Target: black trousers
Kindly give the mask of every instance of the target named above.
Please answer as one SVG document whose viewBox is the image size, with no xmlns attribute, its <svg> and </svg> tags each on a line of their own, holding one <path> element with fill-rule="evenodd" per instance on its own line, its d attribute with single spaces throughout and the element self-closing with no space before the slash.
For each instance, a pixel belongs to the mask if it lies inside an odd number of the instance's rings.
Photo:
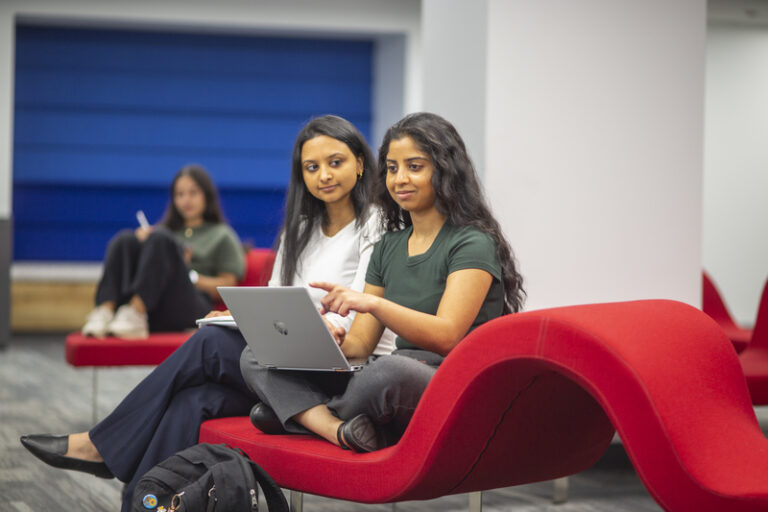
<svg viewBox="0 0 768 512">
<path fill-rule="evenodd" d="M 107 247 L 102 277 L 97 288 L 95 301 L 97 305 L 113 300 L 118 306 L 127 303 L 135 293 L 142 299 L 147 309 L 150 332 L 175 331 L 195 327 L 195 320 L 207 314 L 212 308 L 212 301 L 206 293 L 199 290 L 191 283 L 181 247 L 170 232 L 163 228 L 156 228 L 143 243 L 139 241 L 132 230 L 123 230 L 114 236 Z"/>
<path fill-rule="evenodd" d="M 199 429 L 204 420 L 213 418 L 248 415 L 251 407 L 259 399 L 249 391 L 240 373 L 240 355 L 246 345 L 240 331 L 211 326 L 201 328 L 135 387 L 110 414 L 90 430 L 89 435 L 111 472 L 120 480 L 127 484 L 121 511 L 130 511 L 131 496 L 138 480 L 152 467 L 173 454 L 198 442 Z"/>
</svg>

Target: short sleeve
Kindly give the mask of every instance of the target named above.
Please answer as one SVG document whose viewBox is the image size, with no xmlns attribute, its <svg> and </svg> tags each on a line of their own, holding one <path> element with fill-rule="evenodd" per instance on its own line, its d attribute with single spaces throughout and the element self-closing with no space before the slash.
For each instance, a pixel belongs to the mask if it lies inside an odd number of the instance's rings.
<svg viewBox="0 0 768 512">
<path fill-rule="evenodd" d="M 473 228 L 467 228 L 458 233 L 450 251 L 448 263 L 448 273 L 470 268 L 484 270 L 500 281 L 502 273 L 498 257 L 496 244 L 490 235 Z"/>
<path fill-rule="evenodd" d="M 384 286 L 382 270 L 382 256 L 386 235 L 379 240 L 376 244 L 375 242 L 368 266 L 365 279 L 366 283 L 376 286 L 382 287 Z"/>
<path fill-rule="evenodd" d="M 244 267 L 245 263 L 244 254 L 239 239 L 232 229 L 227 226 L 225 231 L 225 235 L 220 242 L 220 246 L 217 252 L 218 273 L 232 273 L 237 277 L 238 281 L 241 280 L 244 274 Z"/>
</svg>

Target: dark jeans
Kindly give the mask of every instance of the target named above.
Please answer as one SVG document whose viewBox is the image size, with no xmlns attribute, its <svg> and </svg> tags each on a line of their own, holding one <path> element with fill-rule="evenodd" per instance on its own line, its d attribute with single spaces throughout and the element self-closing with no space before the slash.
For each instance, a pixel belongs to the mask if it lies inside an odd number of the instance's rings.
<svg viewBox="0 0 768 512">
<path fill-rule="evenodd" d="M 207 314 L 212 308 L 212 301 L 207 294 L 195 288 L 189 279 L 187 267 L 183 255 L 183 250 L 170 232 L 163 228 L 156 228 L 142 244 L 131 230 L 123 230 L 113 237 L 107 248 L 102 277 L 98 285 L 95 301 L 97 305 L 113 300 L 118 306 L 128 302 L 132 296 L 138 294 L 146 306 L 150 330 L 155 332 L 162 331 L 175 331 L 195 327 L 195 320 Z"/>
<path fill-rule="evenodd" d="M 217 327 L 204 327 L 197 332 L 133 389 L 112 413 L 90 430 L 89 435 L 108 467 L 116 477 L 127 484 L 122 512 L 130 511 L 131 495 L 138 480 L 150 469 L 173 454 L 198 442 L 199 430 L 203 421 L 211 418 L 248 415 L 257 398 L 248 389 L 240 373 L 239 362 L 245 342 L 239 331 Z"/>
</svg>

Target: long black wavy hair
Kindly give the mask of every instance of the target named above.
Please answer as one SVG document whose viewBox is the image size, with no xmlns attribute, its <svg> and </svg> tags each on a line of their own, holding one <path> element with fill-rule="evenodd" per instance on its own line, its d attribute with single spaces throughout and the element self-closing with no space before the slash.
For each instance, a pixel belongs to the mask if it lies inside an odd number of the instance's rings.
<svg viewBox="0 0 768 512">
<path fill-rule="evenodd" d="M 203 192 L 205 200 L 205 208 L 203 214 L 203 220 L 207 222 L 218 223 L 222 223 L 226 221 L 219 202 L 218 192 L 210 176 L 203 166 L 196 164 L 188 164 L 180 169 L 173 178 L 169 192 L 170 196 L 170 200 L 160 223 L 162 225 L 173 231 L 175 231 L 183 228 L 185 224 L 184 218 L 175 206 L 174 197 L 175 185 L 182 176 L 187 176 L 193 179 Z"/>
<path fill-rule="evenodd" d="M 324 135 L 344 143 L 356 158 L 361 158 L 363 163 L 363 172 L 350 194 L 358 227 L 362 226 L 367 219 L 370 194 L 370 183 L 376 170 L 376 162 L 369 147 L 361 133 L 349 121 L 337 116 L 328 115 L 312 119 L 304 126 L 297 136 L 293 148 L 291 172 L 285 206 L 285 217 L 280 236 L 276 240 L 275 250 L 279 246 L 281 238 L 283 245 L 280 280 L 282 285 L 292 285 L 299 259 L 319 221 L 325 224 L 328 220 L 325 203 L 311 194 L 307 189 L 303 179 L 301 156 L 303 144 L 314 137 Z"/>
<path fill-rule="evenodd" d="M 374 193 L 376 201 L 382 207 L 384 227 L 388 231 L 396 231 L 412 224 L 410 214 L 399 206 L 390 195 L 386 185 L 386 163 L 390 142 L 405 137 L 411 138 L 423 153 L 428 155 L 434 167 L 431 183 L 436 196 L 435 207 L 454 226 L 472 226 L 490 235 L 496 243 L 498 258 L 502 268 L 502 277 L 505 293 L 505 313 L 520 311 L 525 297 L 522 275 L 517 271 L 513 252 L 500 227 L 487 204 L 474 166 L 467 153 L 464 142 L 452 124 L 437 114 L 421 112 L 408 115 L 389 128 L 384 137 L 379 153 L 379 170 Z"/>
</svg>

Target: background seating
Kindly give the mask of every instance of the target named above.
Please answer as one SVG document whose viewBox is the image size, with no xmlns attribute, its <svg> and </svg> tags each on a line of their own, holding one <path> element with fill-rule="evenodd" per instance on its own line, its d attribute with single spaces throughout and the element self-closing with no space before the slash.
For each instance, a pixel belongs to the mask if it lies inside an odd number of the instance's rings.
<svg viewBox="0 0 768 512">
<path fill-rule="evenodd" d="M 737 325 L 730 313 L 719 291 L 711 278 L 706 271 L 702 271 L 702 310 L 717 322 L 731 341 L 738 354 L 746 348 L 752 337 L 752 329 L 748 329 Z"/>
<path fill-rule="evenodd" d="M 768 509 L 768 443 L 757 422 L 736 353 L 718 325 L 701 311 L 678 302 L 657 300 L 567 307 L 509 315 L 487 323 L 469 334 L 439 368 L 423 397 L 406 432 L 396 445 L 368 454 L 352 454 L 313 436 L 261 434 L 244 418 L 220 418 L 203 423 L 199 442 L 226 443 L 243 449 L 275 478 L 279 485 L 292 490 L 292 503 L 300 510 L 302 492 L 367 503 L 380 503 L 429 498 L 551 479 L 579 471 L 591 465 L 609 445 L 615 427 L 635 468 L 653 498 L 667 511 L 755 511 Z"/>
<path fill-rule="evenodd" d="M 751 341 L 745 350 L 738 356 L 744 373 L 753 405 L 768 405 L 768 279 L 763 289 Z"/>
<path fill-rule="evenodd" d="M 151 333 L 146 340 L 128 340 L 112 337 L 102 339 L 84 336 L 79 331 L 67 335 L 65 342 L 65 356 L 68 363 L 75 367 L 93 367 L 93 390 L 92 395 L 94 424 L 98 418 L 97 398 L 98 394 L 98 376 L 97 371 L 99 367 L 126 366 L 149 366 L 158 365 L 186 340 L 194 331 Z M 269 280 L 274 260 L 274 253 L 268 249 L 252 249 L 247 252 L 245 274 L 239 285 L 244 286 L 265 286 Z"/>
</svg>

